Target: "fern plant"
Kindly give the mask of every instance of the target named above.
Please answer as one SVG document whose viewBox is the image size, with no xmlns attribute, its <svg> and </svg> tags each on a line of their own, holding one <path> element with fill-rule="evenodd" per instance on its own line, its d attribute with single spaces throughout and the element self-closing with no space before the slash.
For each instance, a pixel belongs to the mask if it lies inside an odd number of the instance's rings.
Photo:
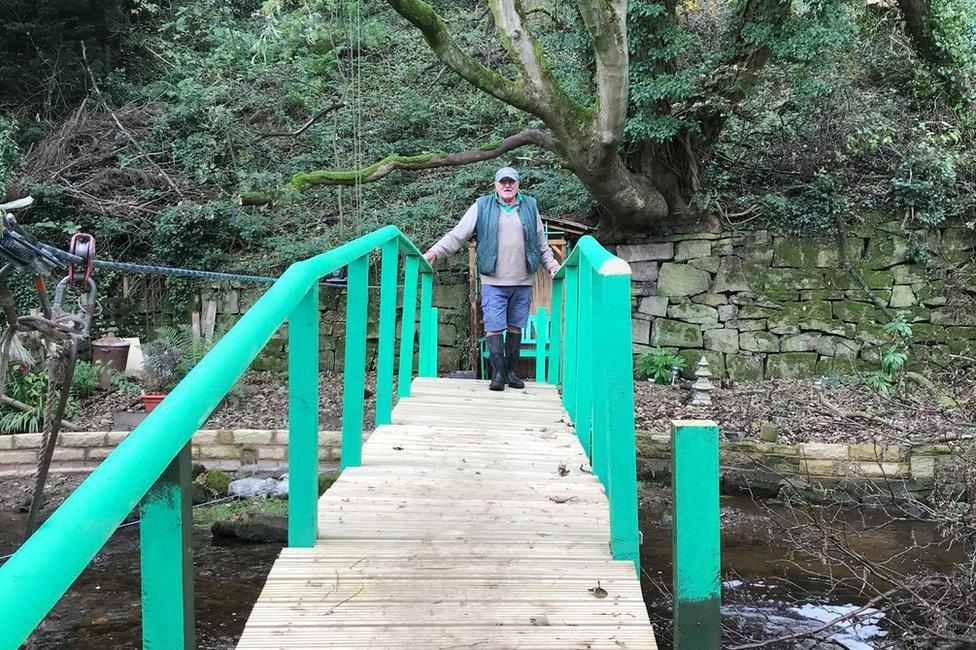
<svg viewBox="0 0 976 650">
<path fill-rule="evenodd" d="M 685 366 L 685 359 L 671 352 L 660 347 L 656 347 L 652 352 L 644 352 L 640 355 L 637 366 L 642 376 L 652 380 L 658 384 L 669 384 L 677 372 L 681 371 Z"/>
<path fill-rule="evenodd" d="M 180 325 L 178 326 L 163 326 L 156 330 L 157 337 L 143 348 L 144 360 L 143 367 L 147 388 L 154 391 L 168 390 L 182 379 L 209 351 L 213 343 L 198 334 L 190 325 Z"/>
<path fill-rule="evenodd" d="M 910 340 L 912 333 L 912 329 L 902 315 L 895 315 L 890 322 L 884 326 L 884 331 L 891 339 L 891 344 L 882 350 L 880 369 L 870 374 L 866 379 L 868 385 L 884 394 L 891 394 L 900 390 L 903 383 L 902 375 L 906 364 L 910 357 Z"/>
<path fill-rule="evenodd" d="M 0 433 L 36 433 L 40 431 L 43 424 L 44 410 L 47 397 L 47 375 L 42 372 L 24 372 L 18 365 L 9 370 L 5 395 L 26 404 L 35 410 L 28 412 L 5 407 L 0 412 Z M 76 416 L 79 410 L 79 402 L 73 390 L 68 399 L 65 410 L 65 418 L 70 419 Z"/>
</svg>

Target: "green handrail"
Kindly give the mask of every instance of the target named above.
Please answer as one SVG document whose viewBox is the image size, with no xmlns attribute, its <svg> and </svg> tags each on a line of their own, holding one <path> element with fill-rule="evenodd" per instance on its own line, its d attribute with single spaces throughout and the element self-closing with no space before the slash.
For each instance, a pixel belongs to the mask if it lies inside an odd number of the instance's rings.
<svg viewBox="0 0 976 650">
<path fill-rule="evenodd" d="M 554 276 L 553 292 L 552 341 L 549 350 L 549 383 L 562 383 L 563 402 L 572 419 L 595 474 L 604 485 L 610 505 L 611 549 L 615 559 L 632 561 L 639 573 L 639 532 L 637 515 L 636 451 L 634 413 L 633 359 L 631 345 L 631 274 L 629 264 L 605 250 L 592 236 L 584 236 Z"/>
<path fill-rule="evenodd" d="M 318 280 L 348 264 L 345 386 L 343 412 L 342 467 L 357 466 L 361 457 L 368 255 L 379 247 L 384 253 L 381 282 L 381 336 L 393 336 L 389 315 L 395 312 L 396 289 L 395 252 L 407 255 L 403 335 L 407 340 L 400 346 L 399 396 L 408 396 L 412 373 L 416 281 L 421 273 L 420 364 L 424 375 L 436 375 L 437 315 L 431 304 L 432 269 L 415 245 L 394 226 L 387 226 L 337 248 L 291 265 L 155 410 L 96 469 L 0 569 L 0 649 L 17 648 L 38 625 L 132 510 L 142 503 L 142 539 L 158 542 L 143 549 L 143 647 L 192 647 L 192 585 L 185 585 L 189 557 L 186 485 L 190 440 L 280 326 L 289 321 L 289 546 L 312 546 L 316 538 L 318 414 Z M 379 420 L 388 418 L 393 382 L 392 341 L 381 342 L 377 395 Z"/>
</svg>

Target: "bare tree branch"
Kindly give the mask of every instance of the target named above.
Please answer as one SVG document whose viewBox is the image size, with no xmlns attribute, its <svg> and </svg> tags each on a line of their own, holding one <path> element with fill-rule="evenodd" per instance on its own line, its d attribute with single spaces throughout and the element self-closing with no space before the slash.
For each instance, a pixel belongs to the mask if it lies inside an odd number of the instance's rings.
<svg viewBox="0 0 976 650">
<path fill-rule="evenodd" d="M 431 49 L 442 62 L 474 86 L 504 102 L 535 115 L 539 107 L 536 101 L 523 85 L 510 79 L 486 67 L 462 49 L 449 32 L 443 20 L 430 5 L 422 0 L 387 0 L 388 4 L 398 13 L 420 30 Z"/>
<path fill-rule="evenodd" d="M 895 587 L 873 598 L 862 606 L 838 616 L 812 629 L 786 635 L 767 640 L 729 647 L 729 650 L 748 650 L 766 647 L 772 645 L 811 637 L 824 631 L 840 623 L 857 617 L 866 610 L 896 593 L 904 589 L 900 587 Z"/>
<path fill-rule="evenodd" d="M 613 0 L 606 2 L 599 0 L 579 0 L 579 7 L 584 24 L 592 40 L 596 57 L 597 101 L 597 123 L 600 141 L 604 146 L 616 146 L 622 136 L 627 114 L 629 98 L 628 74 L 629 66 L 629 57 L 626 20 L 627 0 Z"/>
<path fill-rule="evenodd" d="M 352 185 L 377 181 L 396 169 L 411 170 L 419 170 L 459 166 L 492 159 L 520 147 L 531 144 L 550 150 L 558 148 L 556 142 L 552 136 L 540 130 L 530 128 L 524 130 L 488 147 L 448 153 L 442 152 L 408 156 L 393 155 L 361 169 L 337 171 L 320 171 L 296 174 L 292 179 L 291 184 L 300 189 L 318 185 Z"/>
<path fill-rule="evenodd" d="M 296 137 L 302 134 L 316 122 L 336 110 L 345 106 L 344 102 L 336 102 L 330 106 L 317 112 L 311 117 L 298 129 L 292 132 L 275 132 L 262 134 L 259 139 L 275 137 Z"/>
</svg>

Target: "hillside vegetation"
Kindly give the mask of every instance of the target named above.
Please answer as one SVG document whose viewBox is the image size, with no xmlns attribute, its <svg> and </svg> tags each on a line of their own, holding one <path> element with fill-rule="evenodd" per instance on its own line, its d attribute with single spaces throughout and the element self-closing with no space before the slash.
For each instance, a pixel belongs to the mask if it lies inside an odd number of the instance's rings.
<svg viewBox="0 0 976 650">
<path fill-rule="evenodd" d="M 61 245 L 78 228 L 95 232 L 105 256 L 183 266 L 273 272 L 287 264 L 386 223 L 395 223 L 423 244 L 430 244 L 475 197 L 489 190 L 492 169 L 514 163 L 546 212 L 615 229 L 621 220 L 607 201 L 596 199 L 561 147 L 522 146 L 475 164 L 390 173 L 375 182 L 352 171 L 398 155 L 423 164 L 437 153 L 495 151 L 505 139 L 526 129 L 544 131 L 549 122 L 476 89 L 436 56 L 415 27 L 384 3 L 267 0 L 97 0 L 44 3 L 13 0 L 0 9 L 0 69 L 7 83 L 0 105 L 0 177 L 9 198 L 30 193 L 40 200 L 23 218 L 39 236 Z M 973 94 L 976 4 L 971 0 L 935 0 L 929 6 L 930 43 L 906 31 L 905 13 L 890 2 L 773 3 L 759 11 L 750 2 L 696 1 L 679 4 L 630 1 L 630 100 L 619 153 L 636 174 L 642 149 L 654 168 L 675 182 L 669 218 L 635 228 L 638 234 L 696 220 L 702 227 L 761 226 L 802 233 L 827 230 L 867 209 L 904 222 L 906 230 L 935 226 L 949 220 L 972 223 L 976 173 Z M 523 14 L 561 89 L 580 107 L 593 100 L 594 55 L 576 2 L 526 2 Z M 519 80 L 524 75 L 498 35 L 487 3 L 438 0 L 433 3 L 457 44 L 483 65 Z M 753 57 L 743 69 L 728 57 L 747 45 Z M 715 78 L 729 72 L 750 75 L 748 83 Z M 322 186 L 315 179 L 347 184 Z"/>
</svg>

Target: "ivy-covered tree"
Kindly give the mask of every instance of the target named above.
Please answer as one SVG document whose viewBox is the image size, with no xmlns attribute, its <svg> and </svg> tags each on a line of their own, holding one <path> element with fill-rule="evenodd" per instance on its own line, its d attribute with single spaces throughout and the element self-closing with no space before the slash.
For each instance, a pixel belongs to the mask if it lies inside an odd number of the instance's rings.
<svg viewBox="0 0 976 650">
<path fill-rule="evenodd" d="M 536 118 L 537 123 L 497 143 L 462 152 L 389 157 L 361 170 L 309 172 L 295 176 L 295 186 L 350 184 L 377 180 L 396 169 L 426 169 L 481 161 L 532 143 L 553 152 L 578 178 L 603 208 L 604 216 L 622 230 L 643 231 L 695 217 L 688 205 L 699 187 L 699 170 L 707 161 L 725 125 L 773 56 L 814 63 L 849 24 L 853 7 L 839 0 L 815 0 L 806 4 L 787 0 L 737 0 L 690 4 L 667 0 L 577 0 L 573 17 L 561 22 L 543 5 L 521 0 L 489 0 L 497 44 L 508 56 L 506 63 L 492 65 L 484 54 L 462 44 L 442 15 L 424 0 L 386 0 L 392 8 L 419 30 L 433 52 L 445 66 L 485 93 Z M 958 92 L 970 81 L 976 12 L 972 0 L 900 0 L 906 26 L 921 54 Z M 576 30 L 580 38 L 569 41 L 583 52 L 585 85 L 581 92 L 559 66 L 569 52 L 552 46 L 554 34 Z"/>
</svg>

